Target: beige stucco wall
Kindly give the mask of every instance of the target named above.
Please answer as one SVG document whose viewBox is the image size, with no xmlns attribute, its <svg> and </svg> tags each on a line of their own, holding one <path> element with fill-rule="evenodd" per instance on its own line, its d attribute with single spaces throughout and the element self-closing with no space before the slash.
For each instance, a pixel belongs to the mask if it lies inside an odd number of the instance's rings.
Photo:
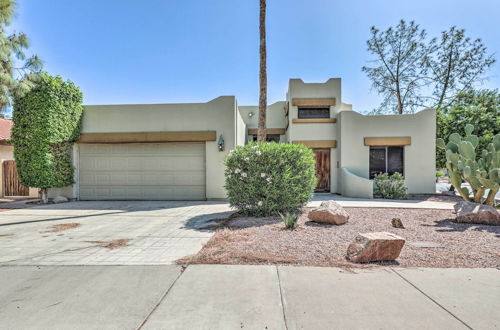
<svg viewBox="0 0 500 330">
<path fill-rule="evenodd" d="M 364 137 L 411 137 L 411 145 L 405 146 L 404 151 L 404 173 L 409 193 L 435 193 L 435 162 L 436 112 L 432 109 L 427 109 L 411 115 L 385 115 L 367 116 L 351 111 L 343 111 L 339 113 L 340 135 L 340 166 L 346 168 L 354 174 L 363 178 L 369 178 L 369 147 L 364 145 Z"/>
<path fill-rule="evenodd" d="M 338 145 L 338 123 L 293 123 L 293 119 L 298 119 L 298 107 L 293 105 L 293 98 L 335 98 L 336 105 L 330 107 L 330 118 L 337 118 L 337 114 L 343 106 L 341 96 L 341 78 L 332 78 L 323 83 L 306 83 L 301 79 L 290 79 L 287 97 L 289 104 L 289 118 L 288 116 L 289 125 L 287 137 L 288 141 L 301 140 L 337 140 Z M 335 193 L 339 192 L 340 173 L 337 164 L 339 160 L 339 156 L 337 148 L 330 148 L 330 154 L 331 158 L 330 171 L 331 192 Z"/>
<path fill-rule="evenodd" d="M 286 102 L 284 101 L 279 101 L 267 106 L 266 115 L 266 128 L 279 128 L 286 129 L 286 121 L 284 109 Z M 259 113 L 258 106 L 238 106 L 238 109 L 241 116 L 246 125 L 246 128 L 258 128 L 258 115 Z M 281 134 L 280 141 L 282 142 L 286 142 L 285 136 Z M 251 140 L 251 136 L 247 134 L 247 141 Z M 250 117 L 249 114 L 253 114 Z"/>
<path fill-rule="evenodd" d="M 246 144 L 247 140 L 247 125 L 244 120 L 241 111 L 240 111 L 238 106 L 236 106 L 235 110 L 236 140 L 236 146 L 242 146 Z"/>
<path fill-rule="evenodd" d="M 107 133 L 130 132 L 165 132 L 188 131 L 216 131 L 217 141 L 206 141 L 206 193 L 207 199 L 217 199 L 227 197 L 224 187 L 224 158 L 228 151 L 234 148 L 236 144 L 237 129 L 242 127 L 235 118 L 237 109 L 235 96 L 222 96 L 205 103 L 160 104 L 140 105 L 105 105 L 85 106 L 82 127 L 82 133 Z M 72 198 L 78 198 L 78 181 L 76 186 L 50 190 L 49 197 L 60 195 Z M 225 141 L 225 151 L 219 153 L 217 143 L 221 133 Z M 74 167 L 78 168 L 78 147 L 75 147 L 74 158 Z"/>
<path fill-rule="evenodd" d="M 341 183 L 341 194 L 347 197 L 366 198 L 373 199 L 373 181 L 353 174 L 346 168 L 344 167 L 340 169 L 341 177 L 340 181 Z"/>
</svg>

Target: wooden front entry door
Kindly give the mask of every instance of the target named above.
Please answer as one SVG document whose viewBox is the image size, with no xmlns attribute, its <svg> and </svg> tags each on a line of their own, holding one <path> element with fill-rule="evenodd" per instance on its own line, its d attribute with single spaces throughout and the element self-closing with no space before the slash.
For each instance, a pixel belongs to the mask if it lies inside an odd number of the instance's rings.
<svg viewBox="0 0 500 330">
<path fill-rule="evenodd" d="M 330 149 L 314 149 L 315 158 L 316 162 L 316 170 L 317 182 L 316 191 L 321 192 L 330 192 Z"/>
<path fill-rule="evenodd" d="M 22 185 L 19 180 L 15 160 L 7 160 L 3 162 L 3 180 L 4 196 L 29 196 L 29 188 Z"/>
</svg>

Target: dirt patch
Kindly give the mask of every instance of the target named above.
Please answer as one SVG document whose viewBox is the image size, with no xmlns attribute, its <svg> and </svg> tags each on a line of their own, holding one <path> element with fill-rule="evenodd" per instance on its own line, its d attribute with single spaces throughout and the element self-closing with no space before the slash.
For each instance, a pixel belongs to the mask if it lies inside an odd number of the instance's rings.
<svg viewBox="0 0 500 330">
<path fill-rule="evenodd" d="M 129 242 L 133 239 L 114 239 L 116 240 L 104 241 L 86 241 L 86 242 L 94 244 L 97 246 L 102 247 L 109 249 L 115 249 L 124 247 L 129 245 Z"/>
<path fill-rule="evenodd" d="M 349 223 L 340 226 L 317 224 L 309 221 L 305 213 L 299 219 L 299 227 L 294 230 L 286 230 L 280 218 L 259 218 L 239 217 L 226 222 L 197 254 L 177 260 L 179 264 L 289 264 L 307 266 L 370 267 L 381 265 L 411 267 L 500 267 L 500 226 L 473 225 L 453 222 L 454 214 L 449 210 L 409 209 L 363 208 L 345 208 L 350 215 Z M 405 238 L 407 242 L 425 242 L 426 244 L 405 245 L 397 262 L 366 264 L 360 265 L 351 263 L 344 258 L 348 246 L 354 239 L 358 233 L 386 231 L 394 233 Z M 393 228 L 391 222 L 392 218 L 400 218 L 406 229 Z"/>
<path fill-rule="evenodd" d="M 51 227 L 46 231 L 44 232 L 49 232 L 53 233 L 55 232 L 59 232 L 75 228 L 79 227 L 82 225 L 79 223 L 67 223 L 65 224 L 58 224 Z"/>
</svg>

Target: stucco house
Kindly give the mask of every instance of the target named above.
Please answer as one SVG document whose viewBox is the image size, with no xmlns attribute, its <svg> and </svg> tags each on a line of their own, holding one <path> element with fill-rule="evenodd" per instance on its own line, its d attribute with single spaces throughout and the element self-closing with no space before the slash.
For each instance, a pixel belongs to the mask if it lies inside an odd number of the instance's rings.
<svg viewBox="0 0 500 330">
<path fill-rule="evenodd" d="M 73 150 L 76 183 L 70 187 L 50 189 L 50 197 L 61 195 L 82 200 L 191 200 L 222 199 L 226 197 L 224 186 L 224 157 L 232 149 L 256 138 L 258 106 L 240 106 L 234 96 L 222 96 L 205 103 L 119 105 L 101 105 L 85 106 L 82 133 Z M 291 79 L 285 99 L 268 106 L 267 115 L 268 140 L 285 143 L 301 143 L 313 149 L 317 159 L 318 191 L 340 194 L 353 197 L 373 198 L 373 174 L 381 172 L 403 172 L 410 193 L 435 193 L 435 111 L 429 108 L 412 115 L 367 116 L 353 111 L 352 106 L 342 101 L 341 78 L 333 78 L 323 83 L 306 83 L 299 79 Z"/>
</svg>

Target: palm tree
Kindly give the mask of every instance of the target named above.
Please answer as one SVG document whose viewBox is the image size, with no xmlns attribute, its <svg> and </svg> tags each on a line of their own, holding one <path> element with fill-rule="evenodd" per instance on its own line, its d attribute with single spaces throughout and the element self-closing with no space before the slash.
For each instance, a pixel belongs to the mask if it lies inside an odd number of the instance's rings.
<svg viewBox="0 0 500 330">
<path fill-rule="evenodd" d="M 260 43 L 260 60 L 259 83 L 259 107 L 258 130 L 257 141 L 264 142 L 266 141 L 266 119 L 267 97 L 267 82 L 266 59 L 266 33 L 265 29 L 266 7 L 266 0 L 260 0 L 260 17 L 259 21 Z"/>
</svg>

